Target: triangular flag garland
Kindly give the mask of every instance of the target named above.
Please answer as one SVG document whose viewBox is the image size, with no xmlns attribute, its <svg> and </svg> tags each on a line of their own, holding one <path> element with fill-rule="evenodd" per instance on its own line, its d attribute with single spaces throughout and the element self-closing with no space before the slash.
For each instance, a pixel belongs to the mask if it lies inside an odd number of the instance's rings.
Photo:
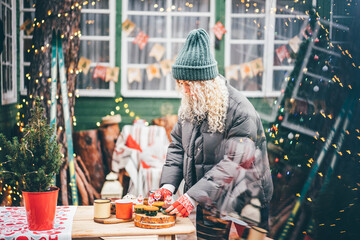
<svg viewBox="0 0 360 240">
<path fill-rule="evenodd" d="M 133 42 L 134 44 L 138 44 L 139 48 L 142 50 L 145 46 L 146 45 L 149 38 L 149 36 L 145 34 L 145 33 L 141 31 L 141 32 L 138 33 Z"/>
<path fill-rule="evenodd" d="M 252 66 L 248 63 L 243 63 L 245 64 L 240 64 L 239 67 L 241 75 L 241 76 L 243 79 L 247 77 L 251 78 L 253 77 L 253 73 L 251 67 Z"/>
<path fill-rule="evenodd" d="M 141 72 L 139 68 L 128 68 L 128 80 L 129 84 L 133 83 L 134 82 L 138 82 L 140 83 L 142 81 L 141 76 Z"/>
<path fill-rule="evenodd" d="M 91 60 L 84 57 L 80 57 L 78 64 L 78 67 L 77 68 L 81 71 L 86 75 L 87 75 L 90 68 L 91 62 L 92 62 Z"/>
<path fill-rule="evenodd" d="M 254 75 L 255 76 L 256 76 L 260 73 L 264 71 L 263 62 L 262 63 L 262 58 L 258 58 L 254 60 L 250 62 L 249 62 L 251 69 Z"/>
<path fill-rule="evenodd" d="M 224 33 L 225 34 L 227 32 L 223 24 L 219 21 L 218 21 L 213 28 L 212 28 L 215 35 L 219 40 L 221 40 Z"/>
<path fill-rule="evenodd" d="M 168 59 L 161 61 L 160 64 L 161 70 L 163 75 L 165 76 L 169 74 L 170 72 L 171 74 L 171 70 L 172 60 Z"/>
<path fill-rule="evenodd" d="M 227 66 L 225 69 L 225 75 L 228 80 L 232 79 L 237 80 L 238 80 L 238 74 L 239 66 L 237 65 L 230 65 L 232 66 Z"/>
<path fill-rule="evenodd" d="M 106 71 L 106 75 L 105 82 L 113 81 L 114 82 L 118 82 L 119 72 L 119 67 L 107 67 Z"/>
<path fill-rule="evenodd" d="M 136 24 L 131 21 L 132 20 L 126 19 L 122 24 L 122 30 L 125 32 L 126 36 L 129 36 L 134 29 L 135 29 L 136 25 Z"/>
<path fill-rule="evenodd" d="M 106 78 L 106 70 L 107 70 L 105 66 L 103 66 L 97 65 L 94 70 L 92 78 L 93 78 L 94 81 L 96 79 L 99 78 L 103 80 L 107 79 Z"/>
<path fill-rule="evenodd" d="M 288 50 L 286 46 L 287 45 L 282 45 L 282 46 L 276 49 L 276 54 L 278 58 L 281 61 L 279 62 L 283 62 L 284 59 L 287 58 L 289 59 L 290 57 L 289 51 Z"/>
<path fill-rule="evenodd" d="M 293 38 L 289 40 L 289 45 L 293 52 L 296 53 L 299 51 L 300 44 L 302 43 L 301 39 L 297 36 L 293 37 Z"/>
<path fill-rule="evenodd" d="M 155 78 L 161 78 L 160 69 L 159 70 L 158 64 L 152 64 L 150 65 L 146 68 L 146 70 L 147 76 L 149 81 L 151 81 Z"/>
<path fill-rule="evenodd" d="M 165 52 L 165 47 L 161 45 L 156 43 L 152 48 L 149 54 L 149 56 L 154 57 L 158 61 L 160 61 L 163 56 Z"/>
</svg>

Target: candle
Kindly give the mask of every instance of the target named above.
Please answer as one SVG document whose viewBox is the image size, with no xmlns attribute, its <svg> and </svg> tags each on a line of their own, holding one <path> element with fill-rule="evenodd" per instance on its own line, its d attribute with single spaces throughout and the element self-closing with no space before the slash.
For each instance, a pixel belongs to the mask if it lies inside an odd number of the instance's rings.
<svg viewBox="0 0 360 240">
<path fill-rule="evenodd" d="M 94 200 L 94 218 L 100 218 L 104 219 L 105 218 L 109 218 L 111 215 L 110 208 L 111 210 L 111 203 L 110 199 L 98 199 Z"/>
</svg>

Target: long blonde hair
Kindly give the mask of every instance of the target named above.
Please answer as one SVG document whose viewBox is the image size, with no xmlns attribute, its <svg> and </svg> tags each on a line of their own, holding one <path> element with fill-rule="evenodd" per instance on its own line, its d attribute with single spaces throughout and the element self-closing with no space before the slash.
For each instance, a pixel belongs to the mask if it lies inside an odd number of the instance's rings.
<svg viewBox="0 0 360 240">
<path fill-rule="evenodd" d="M 220 133 L 224 132 L 225 126 L 226 115 L 228 106 L 228 96 L 229 98 L 228 90 L 225 83 L 225 80 L 218 77 L 212 80 L 200 81 L 188 81 L 185 83 L 189 86 L 190 94 L 186 93 L 183 85 L 178 82 L 178 89 L 182 96 L 181 105 L 179 109 L 179 115 L 183 123 L 187 120 L 193 123 L 200 122 L 207 118 L 209 126 L 209 130 L 211 133 L 220 132 Z"/>
</svg>

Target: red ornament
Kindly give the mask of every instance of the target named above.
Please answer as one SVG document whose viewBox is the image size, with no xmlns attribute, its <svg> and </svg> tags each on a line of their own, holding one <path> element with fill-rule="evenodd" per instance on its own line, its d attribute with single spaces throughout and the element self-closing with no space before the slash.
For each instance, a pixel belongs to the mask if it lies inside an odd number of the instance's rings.
<svg viewBox="0 0 360 240">
<path fill-rule="evenodd" d="M 278 118 L 281 122 L 283 120 L 283 116 L 279 116 Z"/>
<path fill-rule="evenodd" d="M 318 43 L 319 41 L 319 39 L 317 37 L 315 40 L 315 43 Z"/>
<path fill-rule="evenodd" d="M 279 158 L 275 158 L 275 161 L 276 163 L 279 162 Z"/>
<path fill-rule="evenodd" d="M 282 174 L 280 173 L 278 173 L 277 176 L 277 178 L 282 178 Z"/>
<path fill-rule="evenodd" d="M 318 60 L 319 58 L 318 54 L 317 56 L 316 54 L 314 57 L 314 60 Z"/>
</svg>

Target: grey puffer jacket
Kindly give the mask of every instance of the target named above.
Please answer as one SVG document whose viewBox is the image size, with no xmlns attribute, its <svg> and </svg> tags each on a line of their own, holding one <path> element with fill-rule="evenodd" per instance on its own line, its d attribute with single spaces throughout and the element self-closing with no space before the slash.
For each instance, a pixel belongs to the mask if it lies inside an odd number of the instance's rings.
<svg viewBox="0 0 360 240">
<path fill-rule="evenodd" d="M 206 120 L 198 124 L 188 122 L 182 123 L 180 118 L 171 133 L 172 141 L 168 149 L 166 161 L 162 171 L 160 186 L 164 184 L 171 184 L 177 188 L 183 178 L 185 182 L 184 191 L 202 206 L 211 208 L 216 207 L 223 215 L 232 212 L 240 213 L 241 209 L 254 197 L 260 200 L 262 207 L 267 206 L 272 196 L 273 188 L 267 153 L 265 136 L 260 117 L 246 97 L 227 83 L 229 94 L 229 102 L 224 133 L 208 133 L 208 124 Z"/>
</svg>

